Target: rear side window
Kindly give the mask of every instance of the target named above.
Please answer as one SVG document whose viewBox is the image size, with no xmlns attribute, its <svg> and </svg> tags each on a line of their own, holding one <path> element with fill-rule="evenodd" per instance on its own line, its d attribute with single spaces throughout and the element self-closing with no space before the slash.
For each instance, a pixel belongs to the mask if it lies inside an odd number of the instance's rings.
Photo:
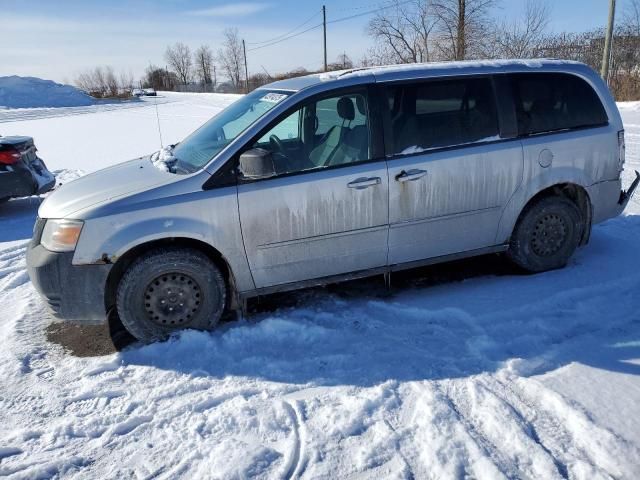
<svg viewBox="0 0 640 480">
<path fill-rule="evenodd" d="M 512 75 L 512 79 L 519 135 L 526 135 L 572 129 L 605 125 L 608 121 L 607 115 L 597 95 L 591 86 L 581 78 L 568 74 L 533 73 Z"/>
<path fill-rule="evenodd" d="M 468 78 L 395 85 L 388 86 L 386 92 L 391 124 L 392 141 L 391 154 L 409 154 L 431 149 L 498 139 L 498 123 L 494 96 L 491 81 L 487 78 Z"/>
</svg>

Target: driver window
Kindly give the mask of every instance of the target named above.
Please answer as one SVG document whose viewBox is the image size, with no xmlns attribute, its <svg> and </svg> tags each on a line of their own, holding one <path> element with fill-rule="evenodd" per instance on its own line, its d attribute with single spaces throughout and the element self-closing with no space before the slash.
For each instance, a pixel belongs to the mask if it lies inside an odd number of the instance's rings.
<svg viewBox="0 0 640 480">
<path fill-rule="evenodd" d="M 277 173 L 282 174 L 298 172 L 356 163 L 369 160 L 370 156 L 369 114 L 366 93 L 346 94 L 322 99 L 308 103 L 275 125 L 252 146 L 267 149 L 272 153 Z"/>
</svg>

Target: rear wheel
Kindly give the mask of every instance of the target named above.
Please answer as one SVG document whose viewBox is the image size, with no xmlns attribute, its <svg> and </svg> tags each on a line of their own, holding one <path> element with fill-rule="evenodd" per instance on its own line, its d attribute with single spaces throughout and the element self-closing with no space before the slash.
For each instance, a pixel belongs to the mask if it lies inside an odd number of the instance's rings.
<svg viewBox="0 0 640 480">
<path fill-rule="evenodd" d="M 171 249 L 164 248 L 152 250 L 135 260 L 126 271 L 119 283 L 117 291 L 117 311 L 124 326 L 132 335 L 145 343 L 163 339 L 173 332 L 188 328 L 203 330 L 213 329 L 217 324 L 224 310 L 226 297 L 226 286 L 220 271 L 208 257 L 199 251 L 190 249 Z"/>
<path fill-rule="evenodd" d="M 578 246 L 585 227 L 584 220 L 577 206 L 570 200 L 564 197 L 544 197 L 535 201 L 525 209 L 517 223 L 510 241 L 508 255 L 513 262 L 524 269 L 531 272 L 539 272 L 564 267 Z"/>
</svg>

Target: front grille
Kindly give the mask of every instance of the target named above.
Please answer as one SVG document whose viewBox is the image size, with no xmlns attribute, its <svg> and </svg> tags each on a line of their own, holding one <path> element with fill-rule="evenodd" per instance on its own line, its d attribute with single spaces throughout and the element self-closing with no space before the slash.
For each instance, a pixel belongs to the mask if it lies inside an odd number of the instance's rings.
<svg viewBox="0 0 640 480">
<path fill-rule="evenodd" d="M 33 234 L 31 244 L 34 247 L 40 244 L 42 233 L 47 219 L 42 219 L 38 216 L 34 225 Z"/>
</svg>

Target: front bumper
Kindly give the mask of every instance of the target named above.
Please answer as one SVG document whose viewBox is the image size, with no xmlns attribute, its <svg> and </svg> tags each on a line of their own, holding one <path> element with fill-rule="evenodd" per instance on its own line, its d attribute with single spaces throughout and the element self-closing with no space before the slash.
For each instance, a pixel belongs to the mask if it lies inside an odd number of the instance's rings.
<svg viewBox="0 0 640 480">
<path fill-rule="evenodd" d="M 34 286 L 46 302 L 53 315 L 61 319 L 79 323 L 92 324 L 104 323 L 107 316 L 105 305 L 105 291 L 107 278 L 112 266 L 108 264 L 102 265 L 72 265 L 73 252 L 59 253 L 52 252 L 46 249 L 41 245 L 36 245 L 32 243 L 27 250 L 27 267 L 30 278 Z"/>
</svg>

